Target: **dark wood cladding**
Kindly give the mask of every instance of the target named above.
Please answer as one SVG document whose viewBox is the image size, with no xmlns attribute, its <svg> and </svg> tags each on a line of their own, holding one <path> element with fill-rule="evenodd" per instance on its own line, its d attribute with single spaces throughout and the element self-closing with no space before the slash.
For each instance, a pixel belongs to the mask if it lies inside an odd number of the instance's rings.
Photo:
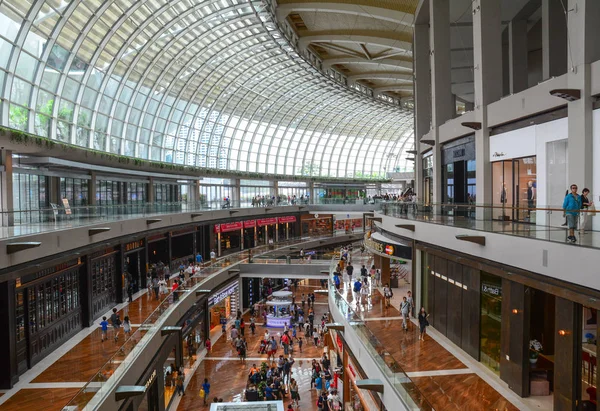
<svg viewBox="0 0 600 411">
<path fill-rule="evenodd" d="M 480 360 L 480 334 L 481 312 L 481 298 L 480 294 L 481 286 L 481 276 L 479 271 L 466 266 L 462 266 L 462 283 L 468 287 L 462 293 L 462 323 L 461 340 L 460 345 L 462 349 L 475 359 Z"/>
<path fill-rule="evenodd" d="M 433 324 L 436 329 L 443 334 L 446 335 L 447 331 L 447 311 L 448 289 L 448 282 L 441 277 L 443 276 L 447 276 L 447 260 L 436 256 L 435 261 L 435 270 L 436 274 L 435 279 L 435 290 L 434 295 L 435 305 L 434 309 L 435 315 Z"/>
<path fill-rule="evenodd" d="M 430 323 L 440 332 L 445 335 L 453 342 L 478 361 L 480 357 L 480 272 L 474 269 L 454 262 L 450 262 L 443 258 L 430 256 L 428 260 L 429 267 L 425 274 L 428 278 L 427 294 L 428 304 L 426 308 L 430 314 Z"/>
<path fill-rule="evenodd" d="M 555 317 L 556 341 L 554 355 L 555 366 L 554 377 L 554 411 L 574 411 L 581 399 L 581 350 L 580 343 L 582 340 L 582 307 L 581 305 L 562 298 L 557 298 L 555 309 Z"/>
<path fill-rule="evenodd" d="M 447 337 L 454 343 L 459 346 L 461 346 L 462 333 L 462 310 L 463 288 L 456 285 L 456 282 L 462 284 L 462 265 L 448 261 L 447 266 L 448 279 L 447 284 L 448 297 L 447 302 Z"/>
<path fill-rule="evenodd" d="M 530 304 L 530 290 L 523 285 L 503 278 L 502 285 L 502 311 L 501 334 L 500 376 L 514 392 L 523 397 L 529 396 L 530 385 L 529 380 L 529 346 Z"/>
<path fill-rule="evenodd" d="M 514 267 L 509 266 L 485 259 L 451 250 L 442 249 L 428 244 L 416 242 L 415 246 L 417 249 L 425 251 L 432 255 L 442 257 L 450 261 L 454 261 L 491 274 L 528 286 L 565 299 L 570 300 L 591 308 L 600 309 L 600 289 L 593 289 L 553 278 L 545 275 L 530 272 Z"/>
</svg>

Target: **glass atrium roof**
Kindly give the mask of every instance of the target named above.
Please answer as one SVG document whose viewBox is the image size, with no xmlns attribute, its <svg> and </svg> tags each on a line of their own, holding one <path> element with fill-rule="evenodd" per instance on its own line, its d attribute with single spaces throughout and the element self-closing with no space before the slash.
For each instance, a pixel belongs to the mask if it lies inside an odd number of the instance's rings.
<svg viewBox="0 0 600 411">
<path fill-rule="evenodd" d="M 0 0 L 0 83 L 2 87 L 1 124 L 58 140 L 98 150 L 145 159 L 203 167 L 262 173 L 340 177 L 378 177 L 389 171 L 410 171 L 414 166 L 405 153 L 414 148 L 412 112 L 364 96 L 335 83 L 301 58 L 277 29 L 272 15 L 261 0 Z"/>
</svg>

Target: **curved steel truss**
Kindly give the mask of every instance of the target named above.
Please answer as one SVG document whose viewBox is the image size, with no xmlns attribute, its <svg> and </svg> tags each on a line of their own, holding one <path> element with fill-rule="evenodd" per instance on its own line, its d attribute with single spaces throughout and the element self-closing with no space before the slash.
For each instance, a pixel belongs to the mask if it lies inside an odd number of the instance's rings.
<svg viewBox="0 0 600 411">
<path fill-rule="evenodd" d="M 406 160 L 406 152 L 413 149 L 413 117 L 411 112 L 368 98 L 341 86 L 328 79 L 303 60 L 279 33 L 271 15 L 258 0 L 1 0 L 0 5 L 0 78 L 2 86 L 1 120 L 4 125 L 93 149 L 146 159 L 189 165 L 251 172 L 340 177 L 382 176 L 387 171 L 412 169 L 412 163 Z"/>
</svg>

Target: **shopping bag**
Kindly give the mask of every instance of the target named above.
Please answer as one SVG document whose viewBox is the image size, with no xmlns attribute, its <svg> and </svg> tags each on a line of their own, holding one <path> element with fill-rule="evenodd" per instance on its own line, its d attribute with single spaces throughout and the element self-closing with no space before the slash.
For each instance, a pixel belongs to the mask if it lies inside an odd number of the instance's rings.
<svg viewBox="0 0 600 411">
<path fill-rule="evenodd" d="M 202 387 L 199 392 L 199 396 L 200 398 L 204 398 L 206 394 L 205 395 L 205 391 Z"/>
<path fill-rule="evenodd" d="M 595 206 L 593 203 L 589 206 L 588 211 L 588 215 L 590 216 L 594 216 L 596 215 L 596 211 Z"/>
</svg>

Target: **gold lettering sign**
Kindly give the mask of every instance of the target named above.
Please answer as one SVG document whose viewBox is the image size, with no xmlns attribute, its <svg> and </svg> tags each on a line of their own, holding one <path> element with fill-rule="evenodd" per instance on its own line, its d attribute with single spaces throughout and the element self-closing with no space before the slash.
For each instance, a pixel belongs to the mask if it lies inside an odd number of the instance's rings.
<svg viewBox="0 0 600 411">
<path fill-rule="evenodd" d="M 126 252 L 139 248 L 143 247 L 144 242 L 143 240 L 139 240 L 137 241 L 131 242 L 125 245 L 125 250 Z"/>
<path fill-rule="evenodd" d="M 378 252 L 383 253 L 385 249 L 385 245 L 381 243 L 375 241 L 370 238 L 365 238 L 364 241 L 365 246 L 373 250 Z"/>
</svg>

